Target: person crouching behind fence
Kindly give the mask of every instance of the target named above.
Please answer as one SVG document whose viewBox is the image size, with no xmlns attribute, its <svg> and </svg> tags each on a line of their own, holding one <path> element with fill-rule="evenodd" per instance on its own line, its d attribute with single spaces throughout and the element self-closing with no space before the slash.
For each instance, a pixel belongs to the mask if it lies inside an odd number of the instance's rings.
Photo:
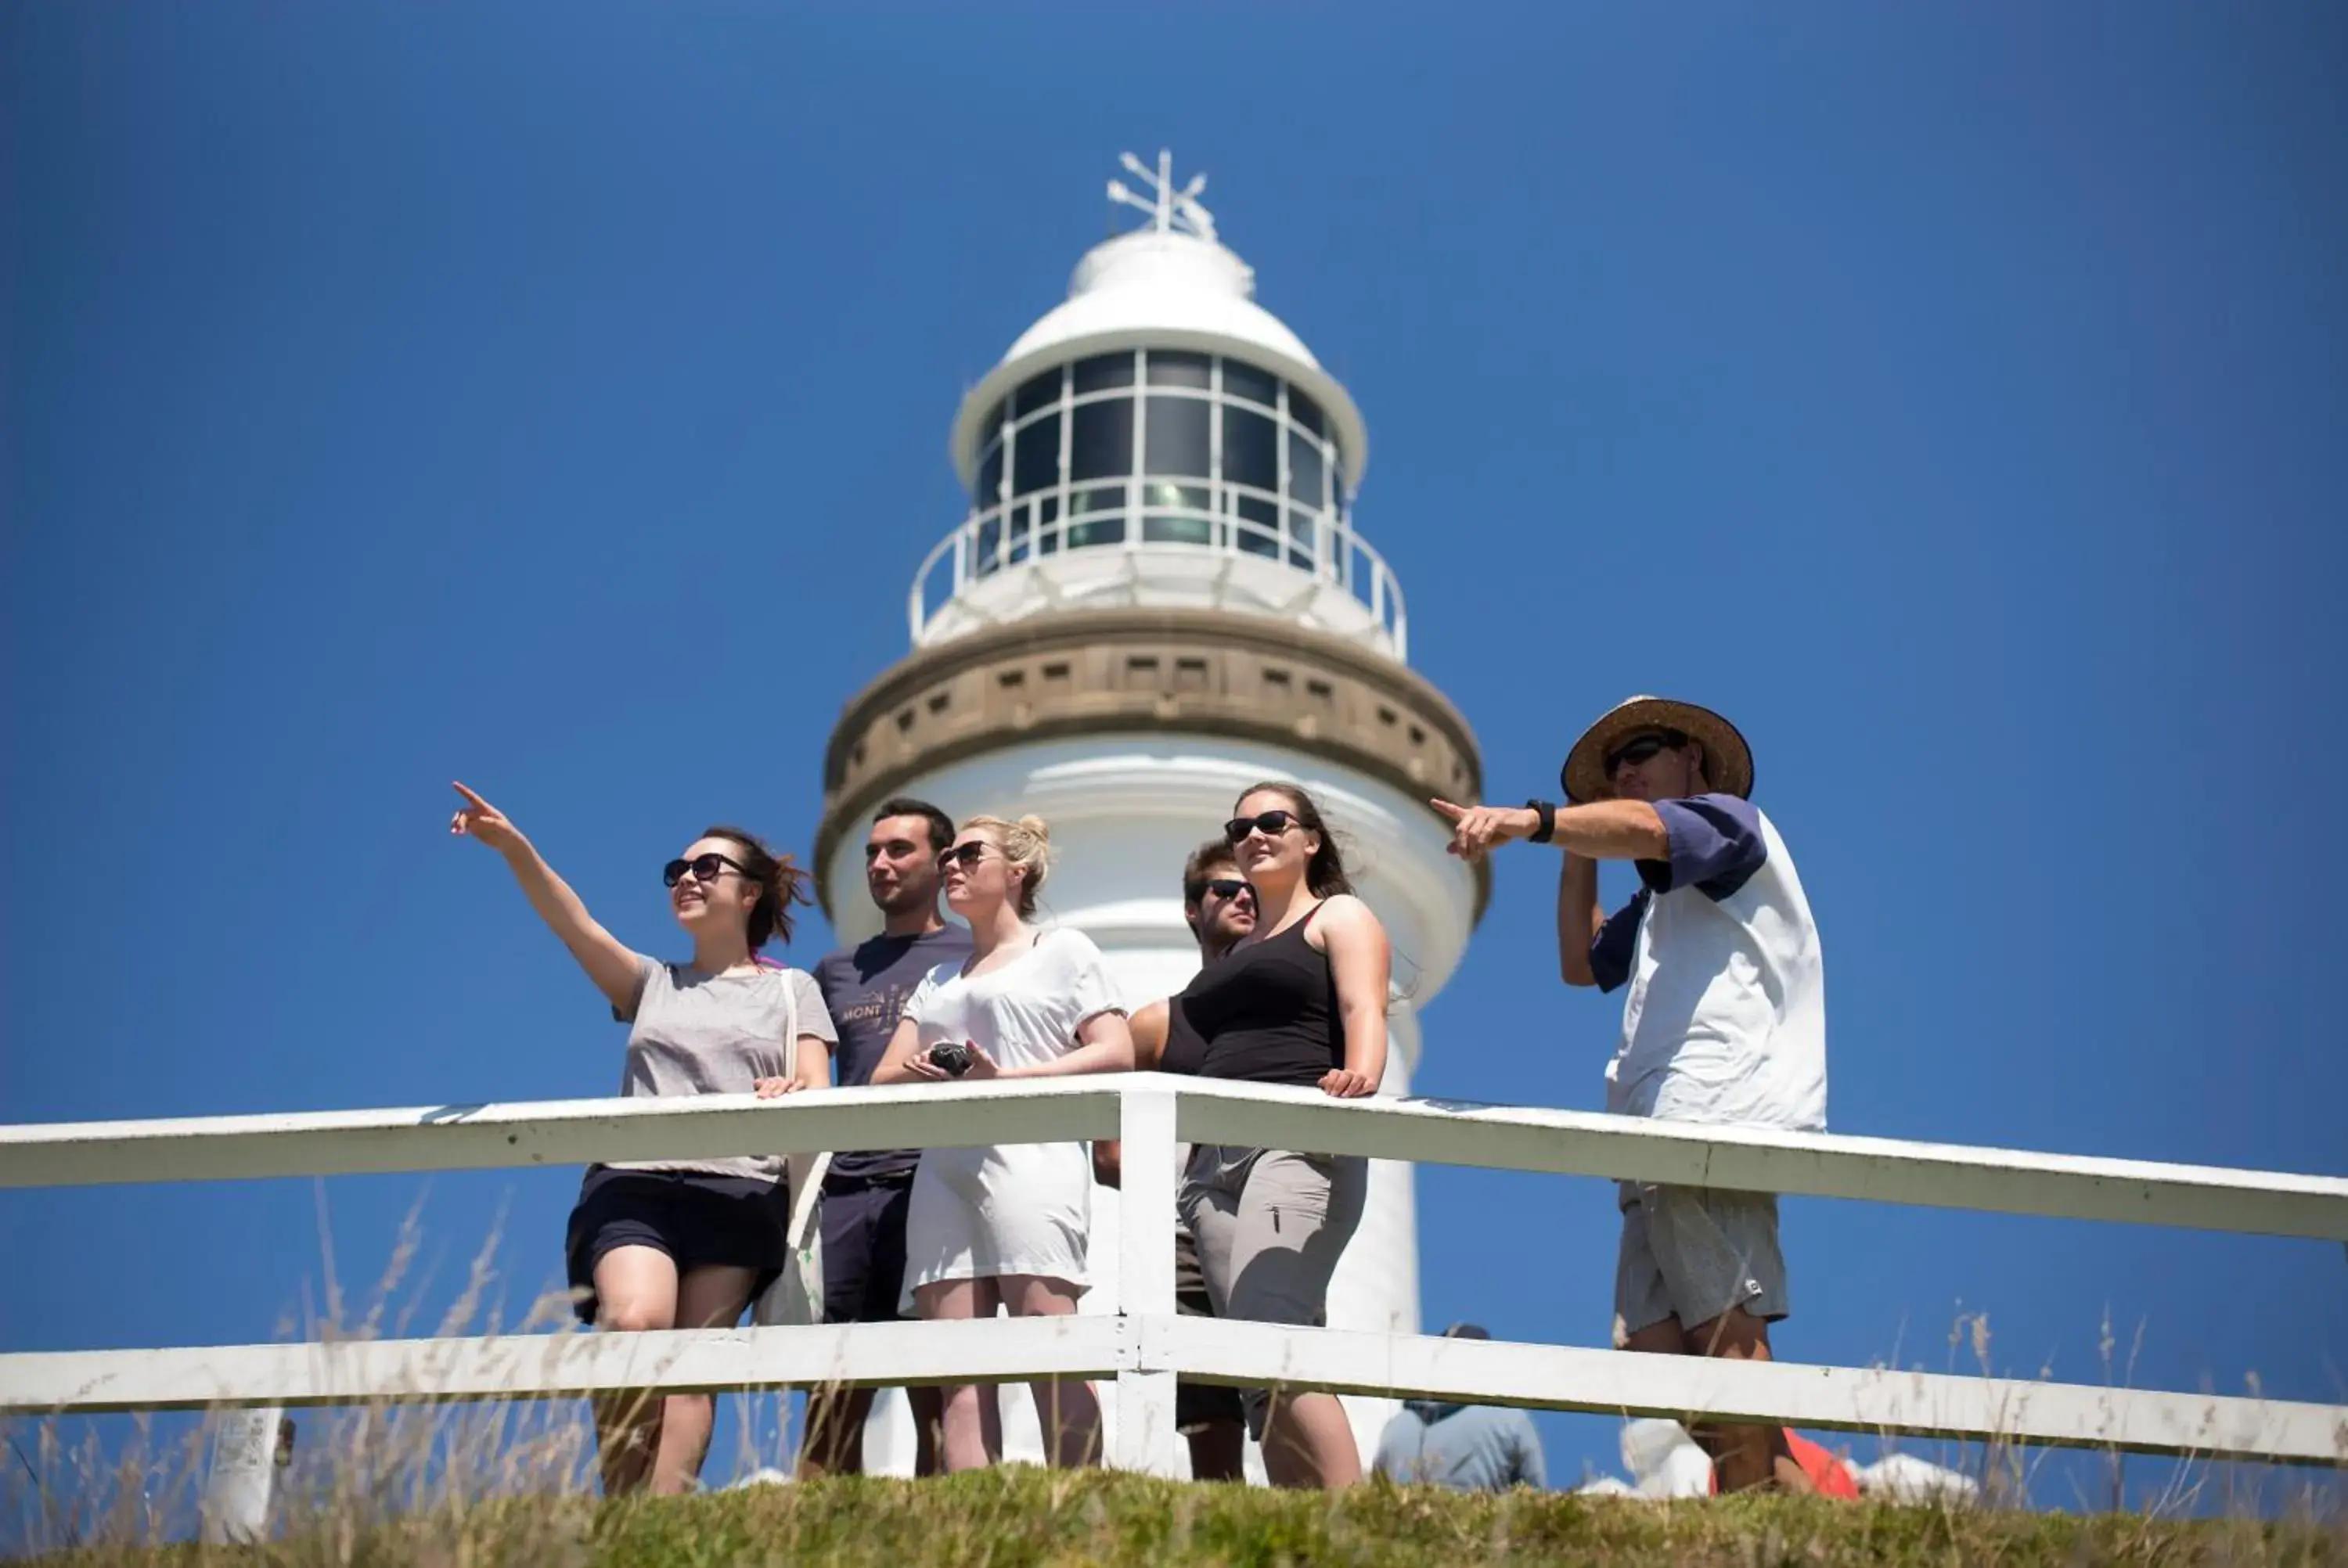
<svg viewBox="0 0 2348 1568">
<path fill-rule="evenodd" d="M 1390 948 L 1381 923 L 1353 892 L 1339 850 L 1311 795 L 1296 785 L 1261 784 L 1240 796 L 1226 831 L 1241 872 L 1255 890 L 1258 911 L 1252 935 L 1201 971 L 1177 1001 L 1201 1043 L 1190 1070 L 1201 1076 L 1312 1087 L 1342 1099 L 1373 1094 L 1385 1070 Z M 1323 1323 L 1330 1276 L 1363 1215 L 1368 1181 L 1365 1159 L 1292 1151 L 1201 1145 L 1194 1149 L 1178 1194 L 1218 1317 L 1300 1327 Z M 1262 1444 L 1267 1475 L 1276 1486 L 1339 1488 L 1360 1481 L 1360 1455 L 1343 1409 L 1334 1395 L 1251 1390 L 1244 1397 L 1250 1430 Z"/>
<path fill-rule="evenodd" d="M 532 905 L 608 999 L 615 1018 L 631 1025 L 621 1092 L 628 1098 L 825 1086 L 834 1030 L 817 987 L 804 971 L 761 967 L 755 955 L 772 937 L 789 941 L 792 904 L 807 902 L 807 873 L 742 828 L 712 826 L 663 869 L 673 915 L 694 942 L 690 964 L 666 964 L 632 950 L 603 928 L 512 822 L 460 783 L 464 802 L 449 828 L 499 853 Z M 590 1165 L 567 1228 L 566 1264 L 580 1317 L 609 1330 L 730 1327 L 788 1264 L 789 1198 L 781 1157 L 750 1156 Z M 621 1392 L 595 1401 L 602 1474 L 606 1491 L 685 1491 L 695 1487 L 714 1422 L 711 1396 Z"/>
<path fill-rule="evenodd" d="M 1134 1056 L 1128 1025 L 1097 948 L 1081 931 L 1031 924 L 1049 863 L 1048 832 L 1041 819 L 969 818 L 943 858 L 946 905 L 971 927 L 971 958 L 933 968 L 915 989 L 873 1083 L 938 1081 L 1129 1071 Z M 1014 1316 L 1072 1315 L 1089 1283 L 1086 1260 L 1092 1172 L 1081 1142 L 923 1150 L 911 1194 L 906 1230 L 905 1294 L 924 1319 L 993 1317 L 999 1305 Z M 1096 1394 L 1081 1378 L 1043 1378 L 1032 1385 L 1048 1455 L 1062 1467 L 1098 1462 L 1101 1417 Z M 942 1450 L 949 1472 L 980 1468 L 1000 1457 L 992 1389 L 961 1383 L 944 1390 Z"/>
<path fill-rule="evenodd" d="M 1185 921 L 1196 939 L 1202 966 L 1217 961 L 1255 929 L 1256 909 L 1254 887 L 1239 876 L 1235 850 L 1220 835 L 1196 848 L 1185 865 L 1182 883 Z M 1177 1378 L 1175 1426 L 1188 1440 L 1193 1481 L 1239 1481 L 1244 1479 L 1244 1412 L 1238 1392 L 1229 1386 Z M 1175 998 L 1154 1001 L 1135 1011 L 1131 1020 L 1136 1071 L 1194 1071 L 1205 1048 Z M 1176 1307 L 1181 1316 L 1214 1316 L 1193 1236 L 1179 1214 L 1174 1226 Z M 1093 1143 L 1095 1176 L 1105 1186 L 1118 1187 L 1121 1177 L 1121 1143 L 1102 1139 Z M 1178 1172 L 1187 1166 L 1189 1149 L 1177 1145 Z"/>
<path fill-rule="evenodd" d="M 1690 703 L 1638 696 L 1605 713 L 1573 744 L 1561 773 L 1567 806 L 1536 800 L 1519 809 L 1433 803 L 1454 822 L 1453 852 L 1471 859 L 1513 839 L 1555 844 L 1563 853 L 1556 919 L 1561 977 L 1570 986 L 1628 987 L 1620 1046 L 1606 1071 L 1608 1112 L 1675 1121 L 1823 1132 L 1827 1100 L 1824 986 L 1819 937 L 1791 857 L 1773 825 L 1750 801 L 1755 766 L 1744 736 L 1721 714 Z M 1769 1326 L 1790 1311 L 1773 1194 L 1626 1181 L 1619 1189 L 1623 1222 L 1616 1285 L 1615 1343 L 1623 1350 L 1770 1360 Z M 1690 1432 L 1712 1456 L 1723 1491 L 1770 1484 L 1812 1490 L 1780 1426 L 1702 1424 Z M 1631 901 L 1609 917 L 1598 902 L 1597 859 L 1632 860 L 1643 886 Z"/>
</svg>

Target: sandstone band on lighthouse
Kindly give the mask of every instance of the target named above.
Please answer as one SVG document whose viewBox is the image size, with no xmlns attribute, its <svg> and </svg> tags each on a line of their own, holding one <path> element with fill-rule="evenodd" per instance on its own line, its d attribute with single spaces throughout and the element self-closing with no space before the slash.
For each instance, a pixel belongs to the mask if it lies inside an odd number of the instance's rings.
<svg viewBox="0 0 2348 1568">
<path fill-rule="evenodd" d="M 953 820 L 934 804 L 901 796 L 880 804 L 865 846 L 868 890 L 884 917 L 883 934 L 799 972 L 758 957 L 805 897 L 806 874 L 743 828 L 711 827 L 663 869 L 673 914 L 695 943 L 690 964 L 661 964 L 612 938 L 510 821 L 466 786 L 450 830 L 499 851 L 532 904 L 631 1029 L 623 1094 L 793 1093 L 839 1081 L 880 1084 L 1130 1071 L 1141 1067 L 1365 1096 L 1385 1080 L 1392 951 L 1384 926 L 1354 891 L 1338 837 L 1303 787 L 1271 781 L 1241 793 L 1223 830 L 1233 876 L 1210 855 L 1185 868 L 1185 913 L 1200 942 L 1201 969 L 1179 996 L 1149 1002 L 1133 1028 L 1093 940 L 1047 919 L 1039 900 L 1053 866 L 1048 826 L 1035 817 Z M 1557 917 L 1560 979 L 1573 986 L 1629 987 L 1621 1044 L 1607 1069 L 1607 1109 L 1617 1113 L 1814 1130 L 1825 1125 L 1824 1003 L 1817 931 L 1783 839 L 1752 803 L 1753 755 L 1727 719 L 1694 704 L 1639 697 L 1611 710 L 1576 741 L 1560 773 L 1565 801 L 1512 808 L 1430 801 L 1451 826 L 1451 853 L 1472 860 L 1512 841 L 1553 844 L 1563 852 Z M 833 1322 L 1074 1313 L 1089 1285 L 1090 1187 L 1115 1168 L 1071 1143 L 843 1155 L 824 1182 L 822 1317 Z M 582 1317 L 607 1328 L 730 1326 L 788 1266 L 794 1193 L 779 1161 L 739 1160 L 590 1168 L 570 1227 L 570 1274 Z M 1189 1151 L 1178 1189 L 1180 1221 L 1210 1310 L 1234 1318 L 1306 1326 L 1325 1322 L 1330 1278 L 1364 1213 L 1367 1162 L 1301 1151 L 1202 1146 Z M 1790 1310 L 1772 1197 L 1624 1183 L 1614 1341 L 1628 1351 L 1768 1358 L 1768 1327 Z M 598 1407 L 606 1490 L 695 1486 L 711 1428 L 707 1396 L 618 1396 Z M 1255 1389 L 1241 1402 L 1274 1484 L 1338 1488 L 1360 1480 L 1362 1456 L 1334 1396 Z M 921 1471 L 973 1469 L 1002 1457 L 992 1390 L 964 1384 L 917 1400 Z M 1724 1488 L 1807 1485 L 1777 1428 L 1699 1428 Z M 1064 1466 L 1100 1461 L 1099 1400 L 1081 1378 L 1034 1386 L 1050 1460 Z M 804 1469 L 856 1470 L 869 1394 L 811 1399 Z M 1642 887 L 1612 916 L 1598 904 L 1596 860 L 1632 860 Z"/>
</svg>

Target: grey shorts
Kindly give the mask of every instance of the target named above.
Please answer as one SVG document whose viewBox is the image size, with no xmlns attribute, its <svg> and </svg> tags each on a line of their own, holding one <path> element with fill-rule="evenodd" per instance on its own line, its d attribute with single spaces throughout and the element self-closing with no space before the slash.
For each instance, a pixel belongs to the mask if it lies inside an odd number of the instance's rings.
<svg viewBox="0 0 2348 1568">
<path fill-rule="evenodd" d="M 1676 1316 L 1684 1328 L 1694 1328 L 1737 1307 L 1767 1322 L 1788 1316 L 1786 1270 L 1778 1239 L 1776 1198 L 1770 1194 L 1688 1187 L 1622 1183 L 1619 1198 L 1623 1220 L 1615 1288 L 1615 1343 L 1620 1347 L 1630 1335 Z"/>
<path fill-rule="evenodd" d="M 1230 1319 L 1309 1327 L 1324 1325 L 1330 1279 L 1364 1213 L 1368 1174 L 1365 1158 L 1202 1145 L 1194 1150 L 1179 1187 L 1177 1204 L 1195 1241 L 1200 1267 L 1217 1316 Z M 1246 1389 L 1242 1399 L 1251 1434 L 1261 1440 L 1270 1390 Z"/>
</svg>

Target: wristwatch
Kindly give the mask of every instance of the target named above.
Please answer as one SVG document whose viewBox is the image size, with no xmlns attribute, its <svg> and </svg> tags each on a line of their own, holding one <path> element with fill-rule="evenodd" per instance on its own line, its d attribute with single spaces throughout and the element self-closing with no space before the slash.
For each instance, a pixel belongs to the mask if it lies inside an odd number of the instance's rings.
<svg viewBox="0 0 2348 1568">
<path fill-rule="evenodd" d="M 1551 842 L 1554 835 L 1557 807 L 1554 803 L 1536 798 L 1528 801 L 1525 805 L 1538 814 L 1539 825 L 1530 836 L 1529 842 L 1544 844 Z"/>
</svg>

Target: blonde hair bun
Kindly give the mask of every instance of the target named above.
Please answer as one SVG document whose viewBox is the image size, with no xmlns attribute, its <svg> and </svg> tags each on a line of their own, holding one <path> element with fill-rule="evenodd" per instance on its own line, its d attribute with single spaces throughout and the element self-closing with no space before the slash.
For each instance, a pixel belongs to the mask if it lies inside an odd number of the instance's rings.
<svg viewBox="0 0 2348 1568">
<path fill-rule="evenodd" d="M 978 828 L 994 835 L 1008 863 L 1021 873 L 1017 911 L 1023 918 L 1034 915 L 1036 897 L 1048 874 L 1050 860 L 1049 829 L 1042 818 L 1030 815 L 1014 822 L 989 815 L 972 816 L 963 825 L 965 831 Z"/>
</svg>

